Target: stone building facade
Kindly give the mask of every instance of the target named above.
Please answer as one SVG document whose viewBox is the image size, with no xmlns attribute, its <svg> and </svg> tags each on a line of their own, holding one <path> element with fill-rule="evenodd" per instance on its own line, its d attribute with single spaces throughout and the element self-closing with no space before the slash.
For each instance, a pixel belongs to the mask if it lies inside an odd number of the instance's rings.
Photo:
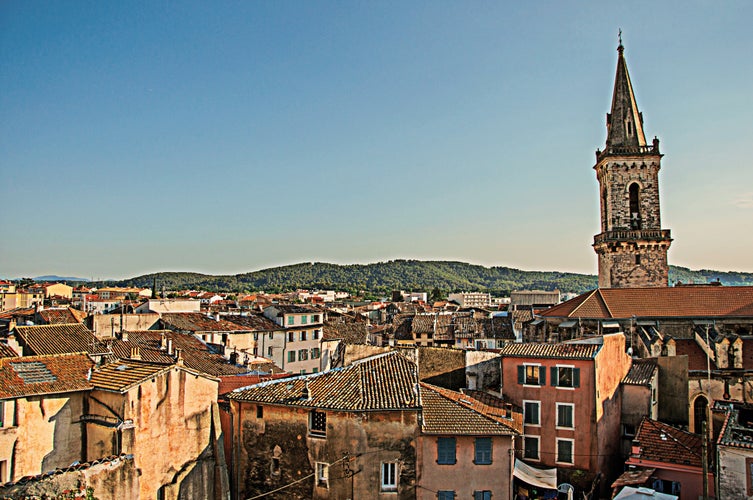
<svg viewBox="0 0 753 500">
<path fill-rule="evenodd" d="M 662 155 L 659 150 L 659 141 L 656 137 L 647 145 L 643 129 L 643 116 L 638 110 L 623 53 L 625 48 L 621 44 L 618 48 L 619 55 L 611 111 L 607 116 L 607 139 L 604 151 L 597 151 L 595 170 L 600 187 L 601 233 L 595 236 L 593 246 L 598 256 L 599 288 L 649 287 L 660 287 L 668 285 L 667 251 L 672 241 L 669 230 L 661 229 L 658 176 Z"/>
</svg>

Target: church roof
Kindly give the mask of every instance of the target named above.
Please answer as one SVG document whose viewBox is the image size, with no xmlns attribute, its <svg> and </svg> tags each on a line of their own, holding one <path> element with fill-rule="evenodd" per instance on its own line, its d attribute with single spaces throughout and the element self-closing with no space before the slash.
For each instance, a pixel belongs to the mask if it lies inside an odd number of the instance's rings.
<svg viewBox="0 0 753 500">
<path fill-rule="evenodd" d="M 611 111 L 607 116 L 607 152 L 613 147 L 636 148 L 647 145 L 643 129 L 642 116 L 638 109 L 630 78 L 624 56 L 624 48 L 621 42 L 617 50 L 619 54 L 616 72 Z"/>
<path fill-rule="evenodd" d="M 548 318 L 630 319 L 634 316 L 645 318 L 676 318 L 753 317 L 753 287 L 735 286 L 679 286 L 673 287 L 621 288 L 601 288 L 588 292 L 542 312 L 540 316 Z"/>
</svg>

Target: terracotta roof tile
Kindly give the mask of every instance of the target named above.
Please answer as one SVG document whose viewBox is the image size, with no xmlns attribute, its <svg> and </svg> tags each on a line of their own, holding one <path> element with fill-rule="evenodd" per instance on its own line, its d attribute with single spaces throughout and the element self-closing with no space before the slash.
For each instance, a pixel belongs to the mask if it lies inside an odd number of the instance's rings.
<svg viewBox="0 0 753 500">
<path fill-rule="evenodd" d="M 91 378 L 91 383 L 95 388 L 121 392 L 125 392 L 132 387 L 146 380 L 167 372 L 172 369 L 174 365 L 168 365 L 158 364 L 128 360 L 129 361 L 119 360 L 103 366 L 94 371 Z"/>
<path fill-rule="evenodd" d="M 646 318 L 691 317 L 753 317 L 753 287 L 701 286 L 679 286 L 675 287 L 603 289 L 597 289 L 546 310 L 541 315 L 547 317 L 576 317 L 602 319 L 612 318 L 617 319 L 626 319 L 634 316 Z"/>
<path fill-rule="evenodd" d="M 419 409 L 417 389 L 418 379 L 416 364 L 395 351 L 360 360 L 348 366 L 316 374 L 263 383 L 236 390 L 228 395 L 228 399 L 312 408 L 352 411 Z M 308 385 L 309 397 L 304 397 L 304 389 Z"/>
<path fill-rule="evenodd" d="M 583 343 L 560 343 L 556 344 L 548 343 L 508 343 L 498 350 L 502 357 L 548 358 L 567 359 L 590 359 L 594 358 L 602 345 L 597 344 Z"/>
<path fill-rule="evenodd" d="M 15 357 L 19 356 L 18 355 L 10 346 L 2 342 L 0 342 L 0 358 Z"/>
<path fill-rule="evenodd" d="M 229 315 L 223 316 L 224 320 L 234 323 L 248 330 L 255 331 L 276 331 L 284 328 L 260 314 L 256 313 L 252 313 L 247 315 Z"/>
<path fill-rule="evenodd" d="M 728 407 L 727 416 L 718 438 L 718 444 L 722 446 L 726 446 L 749 449 L 753 449 L 753 405 L 748 404 L 724 402 L 724 405 Z"/>
<path fill-rule="evenodd" d="M 235 375 L 249 372 L 246 368 L 231 364 L 222 356 L 214 352 L 203 342 L 192 334 L 186 334 L 165 330 L 127 331 L 127 341 L 117 340 L 112 340 L 112 352 L 118 359 L 130 359 L 133 347 L 138 347 L 141 360 L 152 363 L 169 364 L 175 364 L 175 356 L 167 353 L 167 341 L 171 339 L 173 349 L 181 349 L 185 366 L 196 371 L 214 376 L 229 375 Z"/>
<path fill-rule="evenodd" d="M 633 359 L 631 367 L 627 374 L 622 381 L 623 384 L 636 385 L 650 385 L 656 374 L 658 369 L 657 358 L 645 358 L 643 359 Z"/>
<path fill-rule="evenodd" d="M 0 399 L 8 399 L 33 395 L 55 394 L 88 390 L 92 387 L 88 379 L 88 375 L 93 363 L 85 353 L 77 353 L 46 356 L 32 356 L 9 358 L 0 358 Z"/>
<path fill-rule="evenodd" d="M 76 310 L 72 308 L 52 308 L 40 311 L 38 314 L 46 324 L 69 324 L 82 322 L 86 314 L 81 311 Z M 78 312 L 80 314 L 76 314 L 74 311 Z"/>
<path fill-rule="evenodd" d="M 701 467 L 702 445 L 700 436 L 648 418 L 644 417 L 634 438 L 640 443 L 640 450 L 639 455 L 633 457 L 645 460 Z"/>
<path fill-rule="evenodd" d="M 46 355 L 81 352 L 100 353 L 107 351 L 105 345 L 95 337 L 93 333 L 80 323 L 69 324 L 30 326 L 16 326 L 15 331 L 21 342 L 35 355 Z"/>
<path fill-rule="evenodd" d="M 469 395 L 428 384 L 421 382 L 422 432 L 429 434 L 472 435 L 510 435 L 522 432 L 522 417 L 517 421 L 513 418 L 505 418 L 509 413 L 498 407 L 485 404 Z"/>
<path fill-rule="evenodd" d="M 367 323 L 348 323 L 327 321 L 323 327 L 323 340 L 333 340 L 338 339 L 342 340 L 347 344 L 366 344 L 368 339 L 369 329 Z"/>
<path fill-rule="evenodd" d="M 249 328 L 245 327 L 233 322 L 222 319 L 218 320 L 209 317 L 201 313 L 162 313 L 161 320 L 165 326 L 174 328 L 179 330 L 195 332 L 200 331 L 219 331 L 223 332 L 234 331 L 249 331 Z"/>
</svg>

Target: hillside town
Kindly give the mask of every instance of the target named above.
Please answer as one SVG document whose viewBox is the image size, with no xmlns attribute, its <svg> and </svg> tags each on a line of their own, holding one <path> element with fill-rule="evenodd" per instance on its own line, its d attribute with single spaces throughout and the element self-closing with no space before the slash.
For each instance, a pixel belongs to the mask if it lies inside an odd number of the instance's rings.
<svg viewBox="0 0 753 500">
<path fill-rule="evenodd" d="M 287 293 L 241 293 L 163 289 L 156 280 L 150 288 L 90 287 L 79 284 L 0 281 L 0 498 L 195 499 L 601 499 L 644 499 L 753 498 L 753 287 L 731 287 L 716 283 L 669 286 L 667 252 L 673 240 L 669 229 L 662 228 L 659 206 L 660 139 L 647 140 L 620 41 L 605 148 L 596 151 L 594 169 L 599 183 L 601 232 L 592 241 L 598 260 L 599 288 L 577 295 L 548 290 L 518 290 L 503 298 L 470 289 L 430 301 L 428 291 L 397 291 L 380 301 L 366 301 L 337 290 L 292 290 Z"/>
</svg>

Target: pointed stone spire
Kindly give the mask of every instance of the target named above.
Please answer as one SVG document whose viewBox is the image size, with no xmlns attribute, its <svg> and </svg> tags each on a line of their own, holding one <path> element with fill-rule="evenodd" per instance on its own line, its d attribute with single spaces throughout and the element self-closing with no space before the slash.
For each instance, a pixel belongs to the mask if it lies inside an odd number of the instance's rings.
<svg viewBox="0 0 753 500">
<path fill-rule="evenodd" d="M 606 150 L 611 151 L 615 148 L 626 148 L 631 149 L 646 146 L 646 141 L 644 136 L 642 115 L 638 109 L 624 56 L 624 49 L 620 36 L 620 43 L 617 50 L 619 54 L 616 72 L 611 111 L 607 116 L 607 133 Z"/>
</svg>

